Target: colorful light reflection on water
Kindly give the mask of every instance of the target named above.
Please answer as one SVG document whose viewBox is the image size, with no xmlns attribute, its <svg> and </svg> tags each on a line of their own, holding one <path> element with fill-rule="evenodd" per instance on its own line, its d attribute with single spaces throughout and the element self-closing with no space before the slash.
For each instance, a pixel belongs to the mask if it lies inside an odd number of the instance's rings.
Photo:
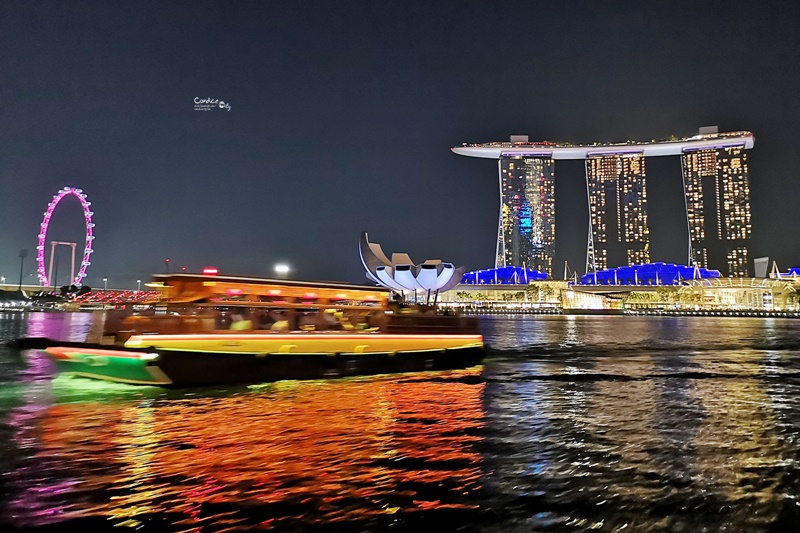
<svg viewBox="0 0 800 533">
<path fill-rule="evenodd" d="M 303 530 L 369 531 L 430 529 L 473 531 L 793 531 L 800 518 L 800 321 L 773 319 L 642 317 L 493 317 L 483 322 L 488 342 L 496 347 L 483 367 L 453 372 L 382 376 L 335 381 L 282 382 L 255 386 L 173 390 L 122 385 L 53 375 L 54 368 L 40 352 L 17 353 L 0 347 L 0 467 L 0 525 L 18 528 L 52 526 L 67 530 L 129 527 L 137 531 Z M 0 339 L 31 329 L 80 337 L 91 326 L 84 318 L 55 315 L 0 319 Z"/>
<path fill-rule="evenodd" d="M 378 378 L 321 382 L 284 382 L 246 389 L 219 396 L 185 393 L 183 398 L 165 398 L 155 389 L 139 398 L 62 403 L 39 409 L 24 405 L 25 417 L 12 412 L 16 446 L 27 456 L 11 474 L 15 496 L 9 511 L 18 525 L 28 526 L 102 516 L 115 525 L 138 526 L 166 520 L 172 527 L 192 530 L 207 523 L 267 527 L 288 527 L 323 519 L 329 523 L 370 523 L 373 517 L 389 524 L 388 516 L 440 509 L 475 509 L 473 492 L 480 487 L 481 457 L 472 447 L 483 424 L 482 395 L 484 384 L 474 380 L 480 368 L 412 378 Z M 53 395 L 85 396 L 81 389 L 96 390 L 94 381 L 61 377 L 54 381 Z M 102 385 L 95 392 L 108 395 L 114 389 L 130 396 L 134 387 Z"/>
</svg>

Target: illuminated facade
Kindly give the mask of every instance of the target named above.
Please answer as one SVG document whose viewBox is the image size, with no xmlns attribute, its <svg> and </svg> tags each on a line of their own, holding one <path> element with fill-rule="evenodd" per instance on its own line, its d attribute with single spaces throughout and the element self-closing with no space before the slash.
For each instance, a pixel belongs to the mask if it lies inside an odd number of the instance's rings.
<svg viewBox="0 0 800 533">
<path fill-rule="evenodd" d="M 590 228 L 587 251 L 587 272 L 605 269 L 610 265 L 623 265 L 644 264 L 650 262 L 649 245 L 649 232 L 647 218 L 647 201 L 645 177 L 645 162 L 642 153 L 592 156 L 586 160 L 586 173 L 590 220 Z"/>
<path fill-rule="evenodd" d="M 575 144 L 546 142 L 529 142 L 527 136 L 512 136 L 511 141 L 467 144 L 451 148 L 454 153 L 464 156 L 499 160 L 501 201 L 495 267 L 513 266 L 532 268 L 552 274 L 555 234 L 554 161 L 584 159 L 586 166 L 589 219 L 586 273 L 618 266 L 650 263 L 650 233 L 648 224 L 645 158 L 660 156 L 681 156 L 689 231 L 689 263 L 700 267 L 722 269 L 726 264 L 729 275 L 748 275 L 748 243 L 751 232 L 748 174 L 746 151 L 754 146 L 754 135 L 745 131 L 719 133 L 715 127 L 710 127 L 689 138 L 644 142 Z"/>
<path fill-rule="evenodd" d="M 649 264 L 643 264 L 605 269 L 583 275 L 580 279 L 580 285 L 663 285 L 678 285 L 688 280 L 715 279 L 720 277 L 720 271 L 669 263 L 658 262 Z"/>
<path fill-rule="evenodd" d="M 749 177 L 746 152 L 742 146 L 730 146 L 715 150 L 686 151 L 681 157 L 689 234 L 689 259 L 691 263 L 702 267 L 726 265 L 728 275 L 748 276 L 748 245 L 751 235 L 751 223 Z"/>
<path fill-rule="evenodd" d="M 552 159 L 517 157 L 499 159 L 499 181 L 501 200 L 495 268 L 522 266 L 551 274 L 554 250 L 555 228 L 554 167 Z"/>
</svg>

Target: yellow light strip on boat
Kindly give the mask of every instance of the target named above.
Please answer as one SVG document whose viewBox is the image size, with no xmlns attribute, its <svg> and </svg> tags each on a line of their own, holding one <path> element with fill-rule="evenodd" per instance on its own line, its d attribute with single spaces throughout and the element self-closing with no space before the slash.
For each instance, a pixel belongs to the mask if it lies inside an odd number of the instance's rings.
<svg viewBox="0 0 800 533">
<path fill-rule="evenodd" d="M 222 333 L 218 334 L 168 334 L 132 335 L 127 343 L 133 342 L 147 344 L 148 339 L 169 341 L 182 340 L 218 340 L 241 341 L 258 340 L 295 341 L 299 339 L 316 340 L 320 341 L 327 340 L 380 339 L 388 340 L 419 339 L 483 339 L 482 335 L 478 334 L 387 334 L 375 333 L 353 334 L 330 334 L 308 333 L 286 334 L 257 333 L 253 334 L 235 334 Z"/>
</svg>

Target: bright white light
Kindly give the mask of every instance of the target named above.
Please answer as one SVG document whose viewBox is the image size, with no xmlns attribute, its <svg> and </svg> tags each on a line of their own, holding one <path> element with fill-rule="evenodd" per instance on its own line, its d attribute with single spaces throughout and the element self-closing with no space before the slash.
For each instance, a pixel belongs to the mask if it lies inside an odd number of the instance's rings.
<svg viewBox="0 0 800 533">
<path fill-rule="evenodd" d="M 278 274 L 287 274 L 290 272 L 290 268 L 288 265 L 284 264 L 276 264 L 274 268 L 275 272 Z"/>
</svg>

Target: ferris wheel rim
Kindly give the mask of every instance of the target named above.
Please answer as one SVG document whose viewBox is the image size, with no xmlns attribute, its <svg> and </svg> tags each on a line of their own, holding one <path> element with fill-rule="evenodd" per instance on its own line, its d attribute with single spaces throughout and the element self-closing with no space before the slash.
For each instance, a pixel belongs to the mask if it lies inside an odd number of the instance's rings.
<svg viewBox="0 0 800 533">
<path fill-rule="evenodd" d="M 75 278 L 71 280 L 74 285 L 78 286 L 82 285 L 82 281 L 86 276 L 87 267 L 91 264 L 90 257 L 93 252 L 92 245 L 94 238 L 92 217 L 93 213 L 90 209 L 91 204 L 81 189 L 70 187 L 63 187 L 53 198 L 49 204 L 40 226 L 37 249 L 37 270 L 39 279 L 42 286 L 49 286 L 49 280 L 44 263 L 45 255 L 45 245 L 47 233 L 52 215 L 58 205 L 66 196 L 73 195 L 80 201 L 83 211 L 86 230 L 84 250 L 80 268 Z"/>
</svg>

